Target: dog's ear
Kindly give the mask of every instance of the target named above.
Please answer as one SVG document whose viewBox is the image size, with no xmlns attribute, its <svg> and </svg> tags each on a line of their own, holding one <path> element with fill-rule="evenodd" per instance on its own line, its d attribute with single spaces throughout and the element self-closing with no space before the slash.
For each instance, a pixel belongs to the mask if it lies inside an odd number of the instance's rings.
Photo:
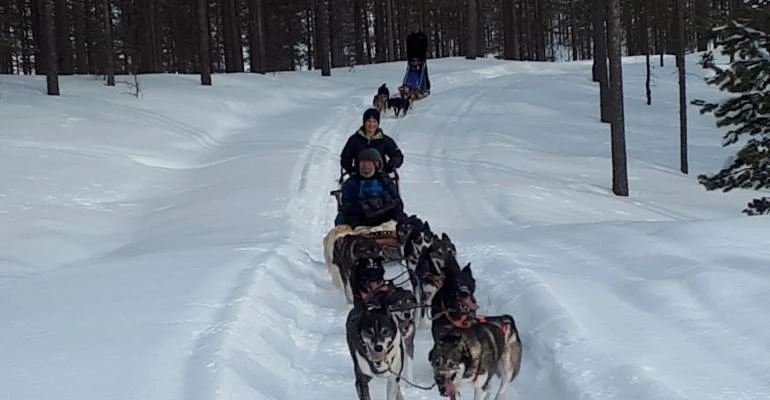
<svg viewBox="0 0 770 400">
<path fill-rule="evenodd" d="M 473 276 L 471 268 L 471 264 L 469 261 L 462 269 L 461 271 L 465 273 L 467 272 L 472 279 Z"/>
<path fill-rule="evenodd" d="M 425 221 L 424 226 L 427 231 L 431 231 L 430 227 L 429 222 Z"/>
<path fill-rule="evenodd" d="M 444 232 L 442 232 L 441 239 L 443 241 L 451 241 L 447 234 Z"/>
</svg>

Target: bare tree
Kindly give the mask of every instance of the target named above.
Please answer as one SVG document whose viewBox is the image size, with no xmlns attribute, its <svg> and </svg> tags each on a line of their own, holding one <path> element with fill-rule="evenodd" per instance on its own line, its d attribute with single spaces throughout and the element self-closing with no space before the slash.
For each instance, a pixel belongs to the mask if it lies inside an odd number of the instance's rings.
<svg viewBox="0 0 770 400">
<path fill-rule="evenodd" d="M 677 35 L 676 65 L 677 63 L 679 85 L 680 143 L 680 169 L 682 173 L 687 174 L 688 170 L 687 128 L 687 111 L 685 63 L 685 36 L 683 8 L 682 0 L 675 0 Z"/>
<path fill-rule="evenodd" d="M 652 98 L 651 85 L 651 63 L 649 49 L 646 55 L 646 78 L 645 82 L 646 102 L 647 105 L 651 105 Z"/>
<path fill-rule="evenodd" d="M 593 67 L 593 77 L 594 81 L 599 82 L 600 96 L 600 118 L 601 122 L 609 123 L 612 121 L 611 110 L 611 97 L 610 93 L 607 61 L 607 32 L 605 27 L 607 4 L 607 0 L 593 0 L 593 6 L 591 14 L 593 29 L 594 54 Z"/>
<path fill-rule="evenodd" d="M 264 74 L 266 71 L 266 58 L 265 33 L 263 7 L 263 0 L 249 0 L 250 16 L 250 29 L 251 43 L 250 56 L 251 72 L 255 72 Z"/>
<path fill-rule="evenodd" d="M 56 96 L 60 95 L 56 49 L 53 18 L 52 14 L 53 8 L 52 0 L 38 0 L 39 9 L 42 14 L 41 22 L 42 26 L 41 28 L 43 36 L 43 51 L 46 55 L 45 60 L 46 64 L 47 86 L 47 94 Z"/>
<path fill-rule="evenodd" d="M 328 7 L 326 0 L 317 0 L 317 5 L 318 31 L 315 38 L 317 45 L 316 51 L 318 52 L 319 57 L 318 59 L 321 65 L 321 76 L 331 76 L 330 43 L 330 35 Z"/>
<path fill-rule="evenodd" d="M 465 51 L 466 53 L 466 59 L 470 60 L 474 60 L 478 52 L 477 50 L 478 38 L 478 29 L 477 4 L 476 0 L 466 0 L 467 4 L 466 33 L 466 38 L 467 42 Z"/>
<path fill-rule="evenodd" d="M 652 101 L 651 82 L 651 71 L 650 48 L 649 32 L 650 10 L 648 2 L 640 2 L 641 17 L 642 23 L 641 22 L 642 40 L 644 49 L 646 66 L 646 78 L 645 82 L 646 104 L 650 106 Z"/>
<path fill-rule="evenodd" d="M 200 72 L 200 77 L 201 85 L 208 86 L 212 86 L 210 51 L 210 36 L 208 12 L 208 0 L 198 0 L 197 5 L 198 26 L 199 34 L 199 43 L 200 47 L 198 53 Z"/>
<path fill-rule="evenodd" d="M 111 13 L 112 15 L 110 0 L 103 0 L 103 13 L 104 23 L 105 43 L 106 41 L 105 49 L 106 61 L 105 72 L 107 79 L 107 86 L 115 86 L 115 56 L 112 32 L 112 22 Z"/>
<path fill-rule="evenodd" d="M 620 0 L 609 0 L 608 26 L 609 42 L 609 60 L 610 88 L 612 96 L 611 148 L 612 157 L 613 187 L 613 194 L 620 196 L 629 196 L 625 136 L 623 85 L 621 55 L 621 19 Z"/>
</svg>

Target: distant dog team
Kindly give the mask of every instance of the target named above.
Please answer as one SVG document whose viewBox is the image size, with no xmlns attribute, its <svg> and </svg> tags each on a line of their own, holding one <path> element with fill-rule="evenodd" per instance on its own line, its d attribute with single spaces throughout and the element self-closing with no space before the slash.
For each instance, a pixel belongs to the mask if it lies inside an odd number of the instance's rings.
<svg viewBox="0 0 770 400">
<path fill-rule="evenodd" d="M 372 106 L 382 113 L 387 109 L 388 110 L 392 109 L 396 117 L 400 116 L 402 114 L 405 116 L 410 108 L 413 100 L 413 94 L 411 88 L 404 86 L 399 87 L 399 97 L 390 97 L 390 92 L 385 83 L 378 88 L 377 94 L 373 97 Z"/>
</svg>

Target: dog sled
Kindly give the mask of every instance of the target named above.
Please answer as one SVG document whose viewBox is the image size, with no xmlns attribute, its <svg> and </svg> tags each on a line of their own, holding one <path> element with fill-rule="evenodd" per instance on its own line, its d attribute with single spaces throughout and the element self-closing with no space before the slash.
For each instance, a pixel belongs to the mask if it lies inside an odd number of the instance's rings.
<svg viewBox="0 0 770 400">
<path fill-rule="evenodd" d="M 350 234 L 373 239 L 380 245 L 383 250 L 385 259 L 389 262 L 402 260 L 403 256 L 397 238 L 397 223 L 393 219 L 380 225 L 374 226 L 359 226 L 353 229 L 348 225 L 342 225 L 334 227 L 329 233 L 324 243 L 325 249 L 332 251 L 335 242 L 345 236 Z M 349 175 L 343 172 L 338 182 L 340 188 L 329 192 L 336 199 L 337 205 L 337 211 L 341 212 L 342 185 Z M 395 171 L 389 174 L 390 178 L 394 180 L 396 184 L 396 189 L 400 196 L 399 174 Z"/>
<path fill-rule="evenodd" d="M 417 58 L 412 58 L 408 63 L 402 84 L 402 88 L 409 88 L 412 99 L 417 100 L 427 97 L 430 93 L 428 87 L 428 83 L 426 75 L 427 67 L 424 61 Z"/>
</svg>

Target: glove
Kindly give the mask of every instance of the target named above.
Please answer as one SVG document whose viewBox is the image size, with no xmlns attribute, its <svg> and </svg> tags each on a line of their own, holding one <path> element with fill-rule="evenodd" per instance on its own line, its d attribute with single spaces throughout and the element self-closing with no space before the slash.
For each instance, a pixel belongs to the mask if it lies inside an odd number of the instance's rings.
<svg viewBox="0 0 770 400">
<path fill-rule="evenodd" d="M 363 214 L 366 219 L 371 219 L 379 217 L 386 214 L 390 212 L 394 209 L 395 205 L 391 203 L 384 202 L 382 198 L 372 198 L 361 202 L 361 207 Z"/>
<path fill-rule="evenodd" d="M 395 169 L 393 166 L 392 161 L 389 160 L 389 161 L 385 163 L 385 167 L 384 170 L 387 174 L 388 173 L 395 171 Z"/>
</svg>

